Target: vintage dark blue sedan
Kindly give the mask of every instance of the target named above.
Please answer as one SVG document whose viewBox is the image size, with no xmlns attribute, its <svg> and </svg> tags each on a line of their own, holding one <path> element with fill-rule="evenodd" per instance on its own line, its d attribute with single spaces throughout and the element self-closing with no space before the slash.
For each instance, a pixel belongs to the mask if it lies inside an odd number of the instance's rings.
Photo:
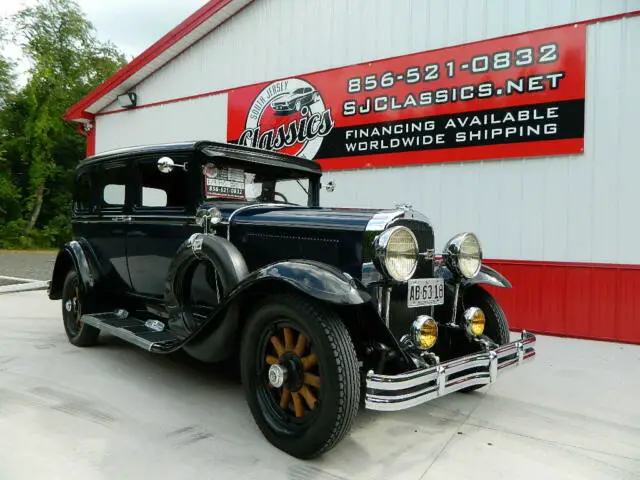
<svg viewBox="0 0 640 480">
<path fill-rule="evenodd" d="M 501 274 L 482 264 L 481 244 L 473 233 L 461 233 L 448 241 L 441 252 L 435 252 L 433 228 L 423 215 L 407 206 L 378 210 L 320 207 L 321 169 L 315 161 L 230 144 L 202 141 L 129 148 L 105 153 L 86 159 L 77 168 L 72 224 L 75 238 L 58 253 L 48 298 L 61 301 L 64 327 L 71 344 L 81 346 L 95 345 L 102 330 L 158 355 L 182 350 L 202 362 L 238 362 L 248 404 L 259 428 L 272 444 L 297 458 L 310 458 L 328 451 L 347 435 L 359 407 L 388 411 L 409 408 L 456 391 L 469 391 L 495 381 L 500 372 L 535 356 L 535 336 L 525 331 L 512 343 L 504 311 L 483 286 L 511 287 Z"/>
</svg>

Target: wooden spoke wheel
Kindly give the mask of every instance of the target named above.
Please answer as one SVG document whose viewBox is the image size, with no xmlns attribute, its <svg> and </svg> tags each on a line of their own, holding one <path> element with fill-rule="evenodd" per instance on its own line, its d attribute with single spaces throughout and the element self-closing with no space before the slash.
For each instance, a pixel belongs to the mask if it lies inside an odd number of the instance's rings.
<svg viewBox="0 0 640 480">
<path fill-rule="evenodd" d="M 73 270 L 68 273 L 63 286 L 62 299 L 62 315 L 65 332 L 70 342 L 77 346 L 87 346 L 94 345 L 97 341 L 99 334 L 99 330 L 94 327 L 85 324 L 81 321 L 83 310 L 83 299 L 81 293 L 80 280 L 76 272 Z"/>
<path fill-rule="evenodd" d="M 267 369 L 267 387 L 272 390 L 272 395 L 286 415 L 293 415 L 296 419 L 300 419 L 313 412 L 317 405 L 321 386 L 320 369 L 317 356 L 313 353 L 310 343 L 305 335 L 291 326 L 284 326 L 271 334 L 265 353 L 265 365 Z"/>
<path fill-rule="evenodd" d="M 241 348 L 241 374 L 247 400 L 255 421 L 265 436 L 273 445 L 298 458 L 311 458 L 326 452 L 338 443 L 349 431 L 358 409 L 360 391 L 358 361 L 347 329 L 335 312 L 301 296 L 288 294 L 270 296 L 255 308 L 244 329 Z"/>
</svg>

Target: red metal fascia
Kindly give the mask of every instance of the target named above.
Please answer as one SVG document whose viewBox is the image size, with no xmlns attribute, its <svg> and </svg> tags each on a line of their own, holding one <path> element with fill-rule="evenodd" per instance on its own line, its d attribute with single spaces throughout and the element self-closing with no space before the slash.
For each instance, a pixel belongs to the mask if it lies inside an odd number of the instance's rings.
<svg viewBox="0 0 640 480">
<path fill-rule="evenodd" d="M 640 266 L 636 265 L 508 260 L 487 260 L 486 263 L 504 275 L 513 284 L 511 289 L 486 287 L 497 299 L 506 312 L 511 329 L 515 331 L 524 329 L 541 334 L 566 337 L 636 344 L 640 344 L 640 296 L 636 295 L 640 288 Z"/>
<path fill-rule="evenodd" d="M 200 25 L 234 0 L 211 0 L 206 4 L 134 59 L 67 110 L 64 116 L 64 120 L 76 120 L 89 113 L 85 111 L 89 106 L 118 86 L 180 40 L 193 31 Z"/>
</svg>

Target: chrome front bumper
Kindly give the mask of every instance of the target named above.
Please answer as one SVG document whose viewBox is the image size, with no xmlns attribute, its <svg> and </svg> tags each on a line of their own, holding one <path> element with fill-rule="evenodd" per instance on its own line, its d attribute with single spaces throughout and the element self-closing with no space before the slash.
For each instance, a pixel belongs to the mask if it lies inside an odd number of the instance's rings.
<svg viewBox="0 0 640 480">
<path fill-rule="evenodd" d="M 465 356 L 429 367 L 396 375 L 381 375 L 369 370 L 366 381 L 365 407 L 372 410 L 389 411 L 401 410 L 415 406 L 471 386 L 492 384 L 498 375 L 511 367 L 518 366 L 535 356 L 536 336 L 523 330 L 520 340 L 501 346 L 489 351 Z"/>
</svg>

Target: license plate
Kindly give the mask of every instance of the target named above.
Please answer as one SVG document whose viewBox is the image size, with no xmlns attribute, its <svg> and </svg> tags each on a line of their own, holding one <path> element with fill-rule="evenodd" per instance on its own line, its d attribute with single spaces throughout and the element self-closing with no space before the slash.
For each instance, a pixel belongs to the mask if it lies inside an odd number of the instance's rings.
<svg viewBox="0 0 640 480">
<path fill-rule="evenodd" d="M 444 303 L 444 279 L 440 278 L 427 279 L 411 279 L 408 283 L 408 289 L 407 304 L 408 308 L 413 308 L 425 306 L 439 305 Z"/>
</svg>

